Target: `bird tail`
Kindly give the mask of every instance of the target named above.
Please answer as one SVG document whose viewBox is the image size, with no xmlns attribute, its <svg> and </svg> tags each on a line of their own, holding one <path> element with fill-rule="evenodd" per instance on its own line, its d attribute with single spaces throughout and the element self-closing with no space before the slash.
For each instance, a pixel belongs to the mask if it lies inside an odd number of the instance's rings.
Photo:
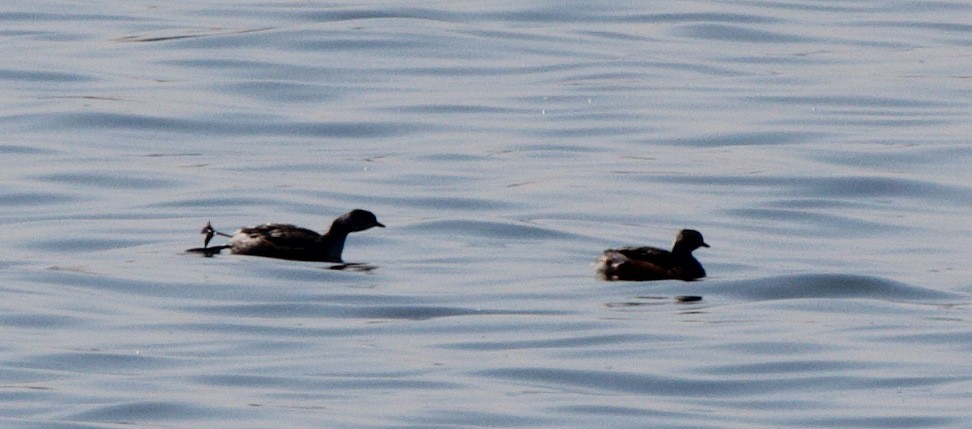
<svg viewBox="0 0 972 429">
<path fill-rule="evenodd" d="M 232 235 L 217 231 L 212 227 L 211 222 L 207 221 L 207 224 L 201 229 L 200 234 L 204 235 L 204 244 L 203 248 L 208 248 L 208 245 L 212 238 L 217 235 L 225 237 L 232 237 Z"/>
<path fill-rule="evenodd" d="M 612 279 L 617 275 L 618 267 L 628 261 L 628 258 L 619 252 L 610 249 L 603 252 L 603 254 L 599 257 L 595 263 L 596 274 L 603 279 Z"/>
</svg>

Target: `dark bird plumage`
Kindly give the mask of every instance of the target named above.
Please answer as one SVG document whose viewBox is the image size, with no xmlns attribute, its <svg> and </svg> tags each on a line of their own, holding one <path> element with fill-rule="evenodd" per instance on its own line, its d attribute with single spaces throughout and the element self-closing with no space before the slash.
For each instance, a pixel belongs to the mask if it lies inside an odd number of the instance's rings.
<svg viewBox="0 0 972 429">
<path fill-rule="evenodd" d="M 653 247 L 631 247 L 605 250 L 596 263 L 598 276 L 606 280 L 621 280 L 642 281 L 675 279 L 688 281 L 705 277 L 705 270 L 692 254 L 694 250 L 700 247 L 708 247 L 700 232 L 693 230 L 685 229 L 678 232 L 675 242 L 671 251 Z"/>
</svg>

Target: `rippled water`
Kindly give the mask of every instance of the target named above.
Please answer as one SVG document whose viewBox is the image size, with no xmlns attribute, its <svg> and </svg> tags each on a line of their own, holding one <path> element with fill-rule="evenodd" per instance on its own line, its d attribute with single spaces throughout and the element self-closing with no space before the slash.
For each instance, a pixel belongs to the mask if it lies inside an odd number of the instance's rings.
<svg viewBox="0 0 972 429">
<path fill-rule="evenodd" d="M 564 427 L 963 427 L 972 425 L 972 316 L 970 127 L 972 116 L 972 7 L 962 2 L 802 2 L 432 2 L 427 4 L 283 2 L 18 2 L 1 6 L 0 221 L 0 426 L 11 428 L 207 427 L 211 428 Z M 225 230 L 271 220 L 324 229 L 334 217 L 354 207 L 372 209 L 389 228 L 352 235 L 343 256 L 374 269 L 338 270 L 319 264 L 225 255 L 207 259 L 181 251 L 202 244 L 197 230 L 208 220 Z M 682 227 L 700 229 L 713 248 L 696 252 L 711 276 L 700 282 L 607 283 L 594 278 L 591 263 L 604 247 L 665 244 Z M 702 296 L 701 302 L 679 302 L 680 295 Z"/>
</svg>

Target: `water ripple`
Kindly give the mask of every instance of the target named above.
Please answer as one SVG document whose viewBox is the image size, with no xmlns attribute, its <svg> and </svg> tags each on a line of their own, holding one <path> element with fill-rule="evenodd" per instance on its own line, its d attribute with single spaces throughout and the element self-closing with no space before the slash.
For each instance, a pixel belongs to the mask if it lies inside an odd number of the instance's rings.
<svg viewBox="0 0 972 429">
<path fill-rule="evenodd" d="M 439 234 L 459 235 L 473 237 L 488 238 L 494 240 L 512 241 L 561 239 L 575 237 L 571 234 L 530 225 L 526 225 L 509 222 L 496 222 L 465 220 L 440 220 L 420 223 L 410 226 L 409 229 L 432 232 Z"/>
<path fill-rule="evenodd" d="M 38 82 L 61 83 L 83 83 L 97 80 L 92 77 L 79 74 L 60 72 L 36 70 L 18 70 L 4 68 L 0 70 L 0 81 L 16 81 L 36 83 Z"/>
<path fill-rule="evenodd" d="M 405 306 L 401 305 L 385 306 L 356 306 L 319 304 L 289 303 L 269 303 L 264 304 L 226 305 L 215 307 L 197 307 L 184 309 L 187 311 L 217 314 L 225 314 L 243 317 L 258 317 L 262 318 L 275 317 L 318 317 L 341 318 L 390 319 L 417 320 L 427 320 L 445 317 L 468 316 L 554 314 L 548 311 L 508 310 L 498 310 L 471 308 L 432 306 Z"/>
<path fill-rule="evenodd" d="M 791 144 L 812 141 L 822 138 L 824 135 L 818 132 L 794 132 L 773 131 L 769 132 L 739 133 L 728 135 L 714 135 L 701 137 L 687 138 L 679 138 L 661 142 L 661 143 L 681 146 L 712 147 L 721 147 L 747 145 L 762 145 Z"/>
<path fill-rule="evenodd" d="M 505 341 L 472 342 L 449 344 L 440 347 L 451 349 L 491 351 L 545 348 L 557 348 L 572 349 L 576 348 L 628 342 L 647 343 L 673 340 L 674 336 L 650 335 L 600 335 L 598 336 L 579 336 L 567 338 L 539 340 Z"/>
<path fill-rule="evenodd" d="M 676 288 L 670 289 L 685 294 L 720 296 L 730 296 L 752 300 L 785 300 L 823 298 L 838 299 L 855 298 L 897 301 L 967 302 L 971 299 L 967 295 L 914 286 L 891 280 L 876 277 L 852 274 L 797 274 L 757 279 L 722 281 L 710 281 L 694 284 L 689 288 Z"/>
<path fill-rule="evenodd" d="M 24 206 L 38 206 L 60 204 L 77 201 L 78 197 L 71 194 L 62 194 L 43 192 L 0 192 L 0 204 L 7 207 Z"/>
<path fill-rule="evenodd" d="M 150 176 L 142 173 L 131 171 L 112 171 L 111 173 L 67 172 L 38 176 L 36 179 L 49 182 L 89 186 L 110 189 L 140 189 L 145 190 L 171 188 L 177 185 L 178 181 L 157 176 Z"/>
<path fill-rule="evenodd" d="M 850 198 L 860 202 L 864 198 L 908 198 L 938 203 L 957 203 L 972 202 L 972 188 L 938 183 L 932 181 L 883 176 L 809 177 L 783 176 L 762 176 L 758 175 L 738 176 L 725 175 L 719 176 L 703 175 L 681 176 L 666 176 L 647 176 L 646 179 L 665 182 L 693 184 L 711 186 L 724 186 L 786 189 L 788 194 L 817 199 Z"/>
<path fill-rule="evenodd" d="M 694 24 L 678 26 L 673 32 L 677 36 L 694 37 L 704 39 L 737 42 L 764 43 L 804 43 L 817 41 L 813 38 L 809 38 L 802 36 L 793 35 L 744 27 L 720 24 Z"/>
<path fill-rule="evenodd" d="M 244 120 L 231 122 L 198 120 L 186 118 L 114 113 L 65 113 L 47 114 L 43 122 L 58 124 L 62 127 L 73 129 L 134 130 L 176 132 L 193 135 L 202 135 L 213 134 L 223 136 L 279 135 L 283 134 L 310 137 L 376 138 L 384 136 L 402 135 L 416 128 L 414 124 L 359 121 L 361 122 L 327 122 L 279 123 L 257 122 Z M 37 118 L 32 116 L 8 117 L 0 121 L 10 123 L 37 124 Z M 28 129 L 33 125 L 25 125 Z"/>
<path fill-rule="evenodd" d="M 130 425 L 136 422 L 174 422 L 207 418 L 207 419 L 219 414 L 215 409 L 192 404 L 168 401 L 139 401 L 113 405 L 91 407 L 91 409 L 68 416 L 67 419 L 85 422 L 110 422 L 115 424 Z"/>
<path fill-rule="evenodd" d="M 484 371 L 480 375 L 497 378 L 512 379 L 522 382 L 559 390 L 578 388 L 589 389 L 594 392 L 631 393 L 663 397 L 730 398 L 764 395 L 825 385 L 852 390 L 860 389 L 920 387 L 955 382 L 953 377 L 889 377 L 870 379 L 866 377 L 840 377 L 820 375 L 794 376 L 787 378 L 767 378 L 755 381 L 748 376 L 735 379 L 682 376 L 654 375 L 616 371 L 599 371 L 518 367 Z"/>
<path fill-rule="evenodd" d="M 100 352 L 73 352 L 69 353 L 49 354 L 36 356 L 23 363 L 23 367 L 37 369 L 63 370 L 67 368 L 75 372 L 93 372 L 101 371 L 105 368 L 111 368 L 116 371 L 123 372 L 132 372 L 161 369 L 175 366 L 176 362 L 169 359 L 146 356 L 142 356 L 136 353 L 127 354 Z"/>
</svg>

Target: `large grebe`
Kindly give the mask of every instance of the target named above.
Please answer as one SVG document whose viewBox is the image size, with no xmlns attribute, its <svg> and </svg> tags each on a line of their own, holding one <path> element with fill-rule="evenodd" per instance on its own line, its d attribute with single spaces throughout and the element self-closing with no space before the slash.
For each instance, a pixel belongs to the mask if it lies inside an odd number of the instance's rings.
<svg viewBox="0 0 972 429">
<path fill-rule="evenodd" d="M 217 231 L 208 222 L 201 232 L 204 236 L 204 247 L 188 250 L 212 256 L 224 249 L 229 249 L 233 254 L 250 255 L 292 260 L 331 262 L 342 262 L 342 253 L 348 233 L 363 231 L 375 227 L 384 227 L 372 212 L 359 209 L 355 209 L 335 219 L 327 232 L 323 235 L 311 230 L 287 224 L 265 224 L 253 227 L 239 229 L 234 234 L 228 234 Z M 217 235 L 230 238 L 228 245 L 208 247 L 210 240 Z"/>
</svg>

